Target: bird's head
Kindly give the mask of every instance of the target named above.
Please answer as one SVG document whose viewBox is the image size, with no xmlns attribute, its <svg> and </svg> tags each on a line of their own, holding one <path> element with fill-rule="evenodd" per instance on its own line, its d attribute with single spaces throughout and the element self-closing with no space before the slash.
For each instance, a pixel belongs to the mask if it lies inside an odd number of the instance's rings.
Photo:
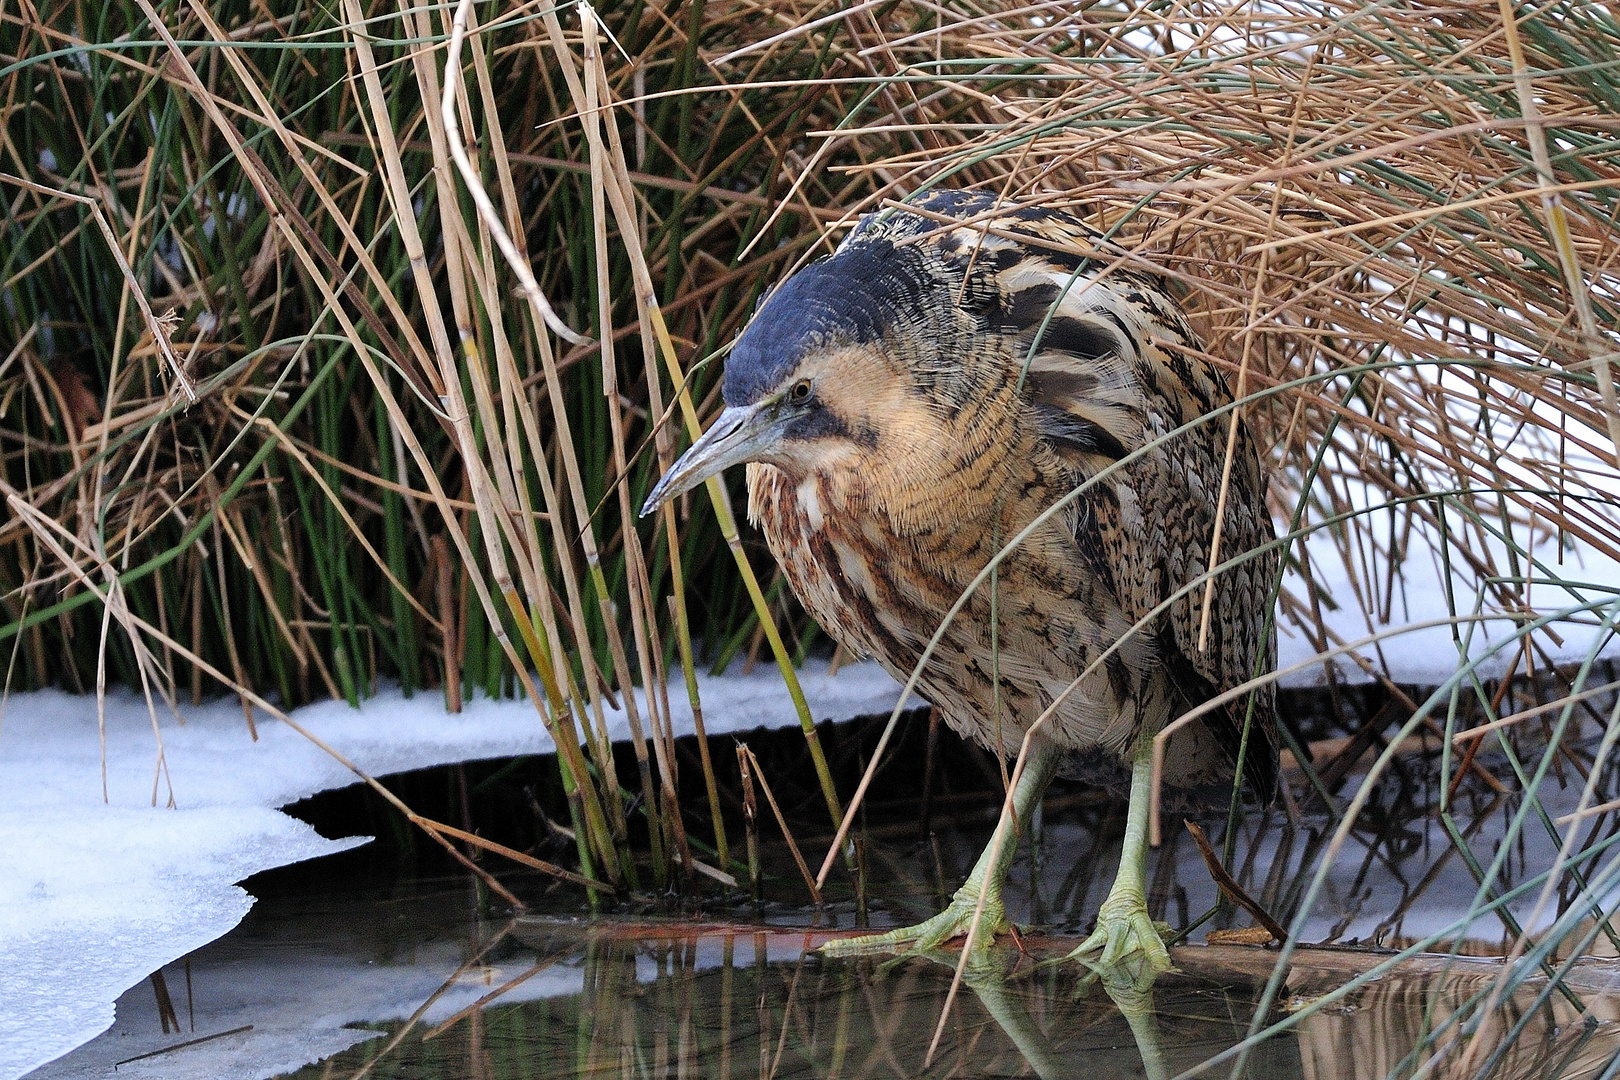
<svg viewBox="0 0 1620 1080">
<path fill-rule="evenodd" d="M 713 424 L 669 470 L 649 496 L 641 511 L 644 516 L 736 463 L 766 462 L 798 476 L 839 463 L 856 467 L 864 459 L 888 449 L 879 447 L 916 400 L 916 342 L 938 342 L 951 328 L 932 325 L 956 307 L 928 295 L 942 286 L 926 269 L 918 250 L 879 239 L 847 244 L 833 256 L 810 265 L 772 292 L 735 344 L 726 364 L 723 391 L 725 408 Z"/>
</svg>

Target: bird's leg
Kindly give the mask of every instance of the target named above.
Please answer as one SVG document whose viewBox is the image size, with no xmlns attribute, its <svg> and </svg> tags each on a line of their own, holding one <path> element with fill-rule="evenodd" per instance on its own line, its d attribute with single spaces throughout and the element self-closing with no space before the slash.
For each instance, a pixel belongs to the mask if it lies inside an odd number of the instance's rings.
<svg viewBox="0 0 1620 1080">
<path fill-rule="evenodd" d="M 1146 903 L 1145 861 L 1147 852 L 1147 830 L 1151 797 L 1150 780 L 1154 732 L 1144 729 L 1139 736 L 1133 763 L 1127 822 L 1119 868 L 1113 886 L 1099 909 L 1095 931 L 1064 959 L 1080 960 L 1100 974 L 1114 976 L 1122 974 L 1133 981 L 1151 983 L 1152 979 L 1172 966 L 1159 929 L 1149 915 Z"/>
<path fill-rule="evenodd" d="M 982 890 L 985 896 L 983 920 L 976 938 L 976 947 L 985 947 L 1008 926 L 1000 894 L 1018 844 L 1018 831 L 1033 811 L 1055 773 L 1061 753 L 1045 739 L 1032 740 L 1027 760 L 1013 793 L 1013 821 L 1002 818 L 993 837 L 967 879 L 944 910 L 922 923 L 878 934 L 835 940 L 824 945 L 821 950 L 828 955 L 844 955 L 895 950 L 905 946 L 916 952 L 928 952 L 956 936 L 967 934 L 977 911 Z"/>
</svg>

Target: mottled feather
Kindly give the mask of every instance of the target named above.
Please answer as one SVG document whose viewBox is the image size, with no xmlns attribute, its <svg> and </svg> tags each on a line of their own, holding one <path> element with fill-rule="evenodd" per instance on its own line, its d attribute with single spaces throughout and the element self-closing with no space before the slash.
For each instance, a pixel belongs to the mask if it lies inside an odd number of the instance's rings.
<svg viewBox="0 0 1620 1080">
<path fill-rule="evenodd" d="M 1067 212 L 1000 205 L 990 193 L 941 191 L 915 201 L 916 213 L 890 209 L 862 219 L 833 256 L 807 268 L 773 292 L 733 351 L 724 385 L 728 405 L 760 400 L 800 373 L 812 374 L 825 406 L 805 415 L 798 451 L 749 467 L 750 510 L 800 599 L 834 637 L 906 678 L 950 606 L 1001 545 L 1051 506 L 1119 460 L 1232 400 L 1230 389 L 1161 282 L 1120 266 L 1094 232 Z M 1198 649 L 1201 583 L 1153 619 L 1149 613 L 1206 570 L 1229 421 L 1223 416 L 1179 433 L 1096 481 L 1003 561 L 992 589 L 982 588 L 949 628 L 920 685 L 954 729 L 1001 753 L 1014 753 L 1025 730 L 1087 667 L 1094 667 L 1051 719 L 1047 736 L 1080 759 L 1126 754 L 1143 724 L 1153 730 L 1274 663 L 1265 610 L 1277 558 L 1269 552 L 1217 578 L 1207 648 Z M 1173 736 L 1166 780 L 1191 793 L 1213 795 L 1229 782 L 1249 701 L 1242 701 Z M 1256 448 L 1240 424 L 1222 539 L 1223 560 L 1273 539 Z M 1252 790 L 1268 800 L 1275 781 L 1272 692 L 1254 694 L 1254 731 L 1244 769 Z"/>
</svg>

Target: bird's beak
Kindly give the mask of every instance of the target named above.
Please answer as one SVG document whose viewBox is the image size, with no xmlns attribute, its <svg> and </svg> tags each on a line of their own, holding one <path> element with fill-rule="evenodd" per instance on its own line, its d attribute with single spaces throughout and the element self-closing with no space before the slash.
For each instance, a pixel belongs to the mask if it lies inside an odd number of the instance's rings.
<svg viewBox="0 0 1620 1080">
<path fill-rule="evenodd" d="M 667 502 L 691 490 L 732 465 L 761 458 L 761 452 L 779 439 L 777 399 L 768 398 L 751 405 L 725 408 L 713 424 L 667 472 L 649 495 L 640 512 L 642 517 L 650 515 Z"/>
</svg>

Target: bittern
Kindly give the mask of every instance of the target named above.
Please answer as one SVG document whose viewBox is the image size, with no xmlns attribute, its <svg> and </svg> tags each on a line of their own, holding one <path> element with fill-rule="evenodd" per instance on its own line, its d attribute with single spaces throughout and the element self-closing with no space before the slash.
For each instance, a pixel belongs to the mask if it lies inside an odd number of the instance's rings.
<svg viewBox="0 0 1620 1080">
<path fill-rule="evenodd" d="M 1058 769 L 1130 771 L 1126 838 L 1116 879 L 1075 959 L 1151 975 L 1169 968 L 1169 956 L 1147 908 L 1144 870 L 1153 736 L 1169 721 L 1275 665 L 1266 607 L 1276 562 L 1260 464 L 1247 431 L 1223 415 L 1188 424 L 1233 402 L 1228 383 L 1163 283 L 1122 263 L 1095 232 L 1065 211 L 1003 204 L 989 192 L 941 191 L 863 218 L 832 255 L 806 267 L 770 293 L 728 355 L 720 416 L 650 493 L 643 514 L 732 465 L 746 462 L 750 513 L 803 605 L 846 649 L 876 657 L 896 678 L 907 679 L 954 603 L 1007 544 L 1029 529 L 952 619 L 922 669 L 918 687 L 958 733 L 1010 758 L 1041 714 L 1013 797 L 1014 821 L 1025 822 Z M 1170 735 L 1164 765 L 1165 787 L 1196 798 L 1231 792 L 1235 772 L 1266 802 L 1277 777 L 1272 692 L 1263 689 L 1211 710 Z M 1017 840 L 989 846 L 946 910 L 919 925 L 835 944 L 838 951 L 934 946 L 967 930 L 984 889 L 986 930 L 1007 928 L 1001 893 Z M 1229 469 L 1210 622 L 1200 628 L 1223 470 Z"/>
</svg>

